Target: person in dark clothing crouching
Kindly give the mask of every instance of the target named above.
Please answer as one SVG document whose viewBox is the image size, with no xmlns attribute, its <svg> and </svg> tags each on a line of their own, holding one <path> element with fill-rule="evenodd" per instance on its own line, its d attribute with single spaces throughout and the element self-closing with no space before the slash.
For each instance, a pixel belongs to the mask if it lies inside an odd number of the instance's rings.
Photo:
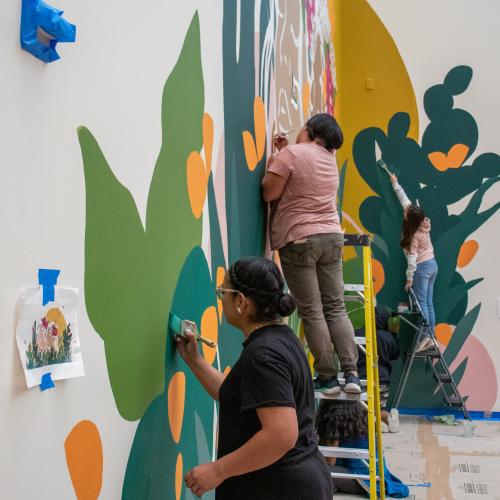
<svg viewBox="0 0 500 500">
<path fill-rule="evenodd" d="M 399 344 L 396 336 L 389 331 L 388 321 L 390 316 L 388 309 L 383 306 L 377 306 L 375 309 L 376 333 L 377 341 L 378 361 L 380 392 L 381 408 L 382 428 L 383 432 L 397 432 L 399 429 L 399 420 L 397 411 L 388 412 L 386 406 L 389 395 L 390 383 L 392 368 L 391 361 L 397 360 L 400 354 Z M 358 360 L 358 370 L 360 378 L 366 378 L 366 356 L 358 346 L 359 353 Z M 365 327 L 355 330 L 355 335 L 361 337 L 365 336 Z"/>
</svg>

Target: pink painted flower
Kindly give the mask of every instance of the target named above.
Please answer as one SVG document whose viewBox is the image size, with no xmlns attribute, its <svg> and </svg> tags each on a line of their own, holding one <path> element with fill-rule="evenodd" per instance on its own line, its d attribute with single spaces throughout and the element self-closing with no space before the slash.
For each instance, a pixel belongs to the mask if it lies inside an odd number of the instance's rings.
<svg viewBox="0 0 500 500">
<path fill-rule="evenodd" d="M 58 334 L 58 329 L 56 325 L 55 324 L 51 324 L 53 325 L 50 328 L 50 332 L 52 336 L 57 336 Z"/>
<path fill-rule="evenodd" d="M 48 326 L 48 321 L 44 316 L 41 320 L 41 323 L 44 329 L 45 327 L 45 330 Z"/>
</svg>

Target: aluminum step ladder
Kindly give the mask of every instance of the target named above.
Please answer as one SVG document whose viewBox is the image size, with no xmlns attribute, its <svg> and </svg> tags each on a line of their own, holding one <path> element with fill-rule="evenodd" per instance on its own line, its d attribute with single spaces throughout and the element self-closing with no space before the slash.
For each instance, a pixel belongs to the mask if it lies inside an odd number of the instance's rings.
<svg viewBox="0 0 500 500">
<path fill-rule="evenodd" d="M 434 335 L 430 337 L 434 343 L 428 350 L 421 352 L 415 352 L 418 345 L 427 335 L 429 326 L 423 314 L 417 299 L 412 289 L 410 289 L 409 294 L 411 310 L 418 313 L 423 319 L 419 327 L 400 314 L 399 318 L 418 332 L 414 337 L 410 352 L 406 353 L 406 361 L 394 397 L 393 407 L 398 408 L 410 373 L 415 359 L 424 359 L 425 363 L 429 365 L 432 371 L 432 375 L 443 395 L 443 399 L 447 406 L 460 409 L 465 419 L 470 420 L 469 412 L 466 407 L 465 401 L 462 397 L 445 360 Z"/>
<path fill-rule="evenodd" d="M 355 449 L 336 447 L 320 446 L 319 448 L 325 457 L 349 458 L 362 460 L 367 466 L 369 474 L 355 474 L 331 473 L 332 477 L 338 477 L 365 480 L 369 480 L 370 494 L 370 500 L 377 500 L 377 480 L 380 485 L 380 498 L 385 500 L 384 464 L 381 425 L 381 413 L 379 383 L 377 346 L 376 337 L 374 305 L 373 282 L 371 259 L 371 249 L 369 236 L 364 234 L 344 234 L 344 246 L 351 246 L 362 247 L 364 284 L 344 284 L 344 301 L 358 301 L 364 305 L 365 317 L 365 337 L 355 337 L 356 343 L 366 355 L 366 363 L 367 379 L 360 384 L 366 386 L 366 391 L 359 394 L 352 394 L 346 393 L 342 390 L 339 395 L 329 395 L 318 391 L 314 392 L 317 399 L 347 400 L 356 400 L 366 408 L 368 413 L 368 449 Z M 343 386 L 343 380 L 339 376 L 339 381 Z"/>
</svg>

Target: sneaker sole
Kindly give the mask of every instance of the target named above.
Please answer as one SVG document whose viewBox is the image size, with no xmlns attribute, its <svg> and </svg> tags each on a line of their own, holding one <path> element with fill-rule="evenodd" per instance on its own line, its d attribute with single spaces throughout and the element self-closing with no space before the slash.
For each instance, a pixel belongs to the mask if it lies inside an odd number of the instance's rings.
<svg viewBox="0 0 500 500">
<path fill-rule="evenodd" d="M 353 383 L 349 383 L 344 386 L 344 392 L 352 394 L 361 394 L 361 389 L 359 385 Z"/>
</svg>

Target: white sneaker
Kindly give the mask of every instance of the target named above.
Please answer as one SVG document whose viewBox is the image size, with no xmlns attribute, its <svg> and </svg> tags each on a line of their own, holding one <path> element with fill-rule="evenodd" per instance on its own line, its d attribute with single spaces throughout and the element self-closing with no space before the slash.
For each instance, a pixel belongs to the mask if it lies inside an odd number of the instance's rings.
<svg viewBox="0 0 500 500">
<path fill-rule="evenodd" d="M 389 433 L 390 431 L 389 427 L 386 423 L 382 421 L 381 424 L 381 432 L 384 433 Z"/>
<path fill-rule="evenodd" d="M 433 339 L 429 337 L 425 337 L 422 341 L 421 340 L 417 346 L 416 345 L 415 353 L 423 352 L 428 350 L 434 347 L 434 343 Z"/>
<path fill-rule="evenodd" d="M 394 433 L 400 432 L 399 431 L 399 426 L 400 428 L 399 419 L 399 413 L 397 409 L 393 408 L 390 412 L 388 418 L 388 428 L 389 432 Z"/>
</svg>

